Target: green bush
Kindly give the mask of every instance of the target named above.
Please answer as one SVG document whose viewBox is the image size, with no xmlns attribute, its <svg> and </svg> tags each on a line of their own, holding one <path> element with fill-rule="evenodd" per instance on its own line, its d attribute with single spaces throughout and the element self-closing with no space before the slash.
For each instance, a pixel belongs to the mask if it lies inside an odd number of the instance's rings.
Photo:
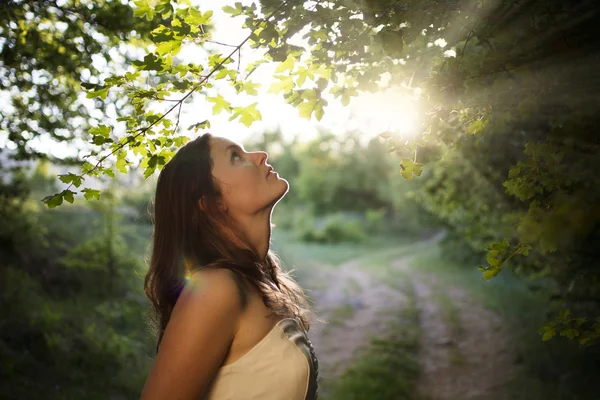
<svg viewBox="0 0 600 400">
<path fill-rule="evenodd" d="M 385 225 L 386 210 L 384 207 L 379 209 L 367 209 L 364 214 L 365 220 L 365 229 L 370 233 L 379 233 L 385 228 L 386 224 Z"/>
<path fill-rule="evenodd" d="M 351 242 L 353 243 L 360 242 L 366 239 L 366 235 L 365 230 L 361 221 L 343 214 L 335 214 L 320 220 L 316 220 L 312 217 L 306 216 L 303 218 L 298 218 L 298 222 L 295 228 L 295 234 L 296 238 L 302 241 L 309 242 L 326 243 L 330 244 L 334 243 Z"/>
</svg>

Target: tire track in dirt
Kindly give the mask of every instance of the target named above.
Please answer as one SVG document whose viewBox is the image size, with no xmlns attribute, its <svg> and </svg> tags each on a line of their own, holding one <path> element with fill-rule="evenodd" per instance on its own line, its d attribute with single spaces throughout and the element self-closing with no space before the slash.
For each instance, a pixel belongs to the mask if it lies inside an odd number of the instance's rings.
<svg viewBox="0 0 600 400">
<path fill-rule="evenodd" d="M 320 371 L 320 380 L 326 387 L 351 365 L 352 361 L 367 349 L 373 337 L 381 337 L 386 334 L 389 324 L 389 311 L 401 309 L 406 302 L 406 296 L 382 283 L 360 268 L 361 260 L 354 260 L 335 267 L 322 268 L 313 281 L 327 284 L 326 289 L 311 289 L 310 282 L 307 285 L 314 303 L 314 307 L 319 320 L 313 319 L 310 332 L 310 337 L 319 359 Z"/>
<path fill-rule="evenodd" d="M 393 267 L 412 277 L 420 323 L 420 356 L 421 376 L 417 385 L 420 397 L 429 400 L 503 400 L 507 398 L 504 389 L 515 372 L 515 367 L 506 334 L 502 328 L 502 320 L 497 314 L 485 309 L 461 289 L 439 281 L 434 275 L 422 273 L 410 267 L 408 258 L 393 261 Z M 453 318 L 449 321 L 448 314 Z"/>
</svg>

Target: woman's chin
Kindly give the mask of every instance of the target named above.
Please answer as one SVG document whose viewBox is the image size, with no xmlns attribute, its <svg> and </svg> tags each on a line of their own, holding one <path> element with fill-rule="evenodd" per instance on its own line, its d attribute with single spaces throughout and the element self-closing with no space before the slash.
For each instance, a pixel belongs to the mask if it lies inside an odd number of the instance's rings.
<svg viewBox="0 0 600 400">
<path fill-rule="evenodd" d="M 279 190 L 278 190 L 273 203 L 275 203 L 275 204 L 285 196 L 289 190 L 289 184 L 287 180 L 278 177 L 277 180 L 278 180 L 277 185 Z"/>
<path fill-rule="evenodd" d="M 280 186 L 281 184 L 281 189 L 280 198 L 284 197 L 290 189 L 289 182 L 283 178 L 278 178 L 279 182 Z"/>
</svg>

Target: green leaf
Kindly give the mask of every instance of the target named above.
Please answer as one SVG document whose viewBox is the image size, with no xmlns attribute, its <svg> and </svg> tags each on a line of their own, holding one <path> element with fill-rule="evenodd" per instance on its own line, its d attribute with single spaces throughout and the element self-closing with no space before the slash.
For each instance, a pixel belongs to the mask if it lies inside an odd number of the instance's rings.
<svg viewBox="0 0 600 400">
<path fill-rule="evenodd" d="M 298 107 L 300 117 L 310 120 L 311 118 L 312 113 L 318 100 L 314 99 L 316 100 L 311 100 L 301 103 Z"/>
<path fill-rule="evenodd" d="M 244 82 L 243 86 L 243 90 L 249 95 L 253 95 L 254 96 L 258 95 L 257 87 L 258 89 L 261 85 L 257 83 L 251 82 Z"/>
<path fill-rule="evenodd" d="M 229 120 L 231 121 L 233 119 L 239 114 L 240 120 L 244 125 L 248 127 L 255 121 L 262 120 L 262 116 L 260 112 L 256 107 L 258 101 L 246 107 L 241 108 L 236 108 L 236 114 L 232 116 Z"/>
<path fill-rule="evenodd" d="M 134 12 L 134 16 L 140 18 L 145 17 L 149 21 L 153 19 L 154 15 L 154 11 L 152 6 L 149 0 L 134 0 L 134 6 L 135 4 Z"/>
<path fill-rule="evenodd" d="M 421 176 L 424 164 L 419 163 L 415 163 L 412 159 L 408 158 L 403 158 L 401 162 L 401 174 L 405 179 L 410 180 L 415 176 Z"/>
<path fill-rule="evenodd" d="M 116 166 L 117 170 L 121 172 L 126 174 L 127 172 L 126 166 L 130 164 L 125 158 L 118 158 L 116 162 Z"/>
<path fill-rule="evenodd" d="M 341 103 L 345 106 L 347 106 L 350 102 L 352 96 L 357 96 L 358 94 L 358 92 L 353 88 L 351 88 L 343 91 L 341 97 L 342 95 Z"/>
<path fill-rule="evenodd" d="M 72 204 L 74 201 L 74 192 L 73 192 L 69 190 L 65 190 L 64 192 L 64 196 L 63 196 L 65 200 Z"/>
<path fill-rule="evenodd" d="M 166 26 L 161 24 L 151 32 L 152 39 L 154 43 L 159 43 L 166 42 L 174 40 L 174 35 L 172 30 Z"/>
<path fill-rule="evenodd" d="M 147 179 L 155 172 L 156 168 L 157 167 L 149 167 L 145 169 L 144 174 L 144 178 Z"/>
<path fill-rule="evenodd" d="M 86 98 L 96 98 L 98 97 L 104 100 L 107 96 L 109 88 L 107 87 L 102 87 L 101 89 L 95 90 L 87 93 Z"/>
<path fill-rule="evenodd" d="M 288 70 L 292 71 L 296 62 L 296 58 L 290 55 L 289 55 L 284 62 L 281 62 L 276 68 L 274 72 L 276 73 L 280 73 Z"/>
<path fill-rule="evenodd" d="M 560 336 L 565 336 L 572 340 L 573 339 L 579 336 L 580 334 L 579 330 L 578 330 L 574 328 L 565 328 L 567 329 L 563 329 L 560 333 Z"/>
<path fill-rule="evenodd" d="M 47 205 L 48 208 L 54 208 L 60 206 L 63 202 L 63 192 L 52 195 L 48 196 L 41 200 Z"/>
<path fill-rule="evenodd" d="M 224 110 L 228 112 L 232 112 L 231 104 L 227 101 L 226 101 L 220 94 L 215 97 L 207 97 L 206 100 L 210 102 L 214 103 L 214 105 L 212 109 L 213 115 L 216 115 L 220 113 Z"/>
<path fill-rule="evenodd" d="M 109 137 L 111 129 L 110 127 L 104 125 L 100 125 L 97 127 L 90 128 L 89 133 L 95 136 Z"/>
<path fill-rule="evenodd" d="M 100 191 L 98 190 L 88 188 L 84 188 L 82 191 L 86 200 L 91 200 L 93 199 L 100 200 Z"/>
<path fill-rule="evenodd" d="M 211 17 L 213 13 L 212 10 L 209 10 L 203 15 L 201 11 L 194 7 L 189 7 L 185 16 L 184 21 L 189 24 L 193 26 L 205 25 L 210 24 Z"/>
<path fill-rule="evenodd" d="M 485 280 L 490 280 L 496 276 L 498 275 L 501 270 L 502 269 L 496 268 L 491 268 L 483 270 L 482 278 Z"/>
<path fill-rule="evenodd" d="M 243 11 L 242 4 L 241 2 L 236 2 L 235 4 L 235 8 L 232 7 L 228 5 L 222 7 L 222 11 L 226 13 L 233 15 L 231 16 L 236 16 L 241 15 Z"/>
<path fill-rule="evenodd" d="M 310 70 L 303 67 L 299 66 L 296 71 L 295 74 L 297 77 L 296 83 L 299 87 L 303 85 L 306 79 L 309 78 L 313 79 L 314 75 Z"/>
<path fill-rule="evenodd" d="M 555 329 L 549 329 L 543 334 L 542 339 L 543 341 L 547 341 L 551 339 L 555 336 L 556 332 Z"/>
<path fill-rule="evenodd" d="M 478 119 L 467 126 L 466 131 L 470 134 L 477 134 L 481 132 L 485 129 L 487 125 L 487 121 L 482 119 Z"/>
<path fill-rule="evenodd" d="M 78 175 L 72 173 L 68 173 L 68 174 L 59 175 L 59 179 L 66 184 L 72 184 L 76 187 L 80 186 L 82 182 L 82 177 Z"/>
<path fill-rule="evenodd" d="M 284 94 L 289 92 L 293 89 L 295 85 L 292 76 L 273 76 L 279 80 L 272 83 L 267 92 L 268 93 L 272 93 L 277 94 L 283 91 Z"/>
<path fill-rule="evenodd" d="M 139 70 L 154 71 L 163 71 L 166 67 L 165 60 L 161 57 L 153 53 L 149 53 L 144 57 L 143 61 L 136 60 L 131 63 Z"/>
<path fill-rule="evenodd" d="M 204 121 L 194 124 L 190 125 L 188 128 L 188 130 L 192 130 L 195 132 L 196 132 L 200 129 L 210 129 L 210 125 L 211 127 L 209 120 L 204 120 Z"/>
<path fill-rule="evenodd" d="M 177 41 L 175 40 L 173 41 L 166 41 L 157 46 L 156 51 L 159 56 L 163 56 L 169 54 L 167 55 L 175 56 L 178 54 L 181 49 L 181 41 Z"/>
</svg>

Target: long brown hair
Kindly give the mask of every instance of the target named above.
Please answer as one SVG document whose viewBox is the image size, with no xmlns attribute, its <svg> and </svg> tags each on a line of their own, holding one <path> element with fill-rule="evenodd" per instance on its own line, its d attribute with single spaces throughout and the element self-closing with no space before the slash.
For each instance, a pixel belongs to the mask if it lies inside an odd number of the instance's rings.
<svg viewBox="0 0 600 400">
<path fill-rule="evenodd" d="M 206 133 L 183 146 L 160 172 L 156 188 L 154 204 L 154 227 L 152 252 L 144 284 L 144 292 L 151 302 L 150 325 L 157 337 L 157 350 L 174 307 L 185 282 L 186 274 L 198 269 L 215 268 L 225 268 L 233 272 L 239 283 L 248 282 L 258 289 L 266 306 L 274 313 L 284 318 L 291 316 L 296 316 L 308 332 L 309 326 L 307 315 L 310 310 L 304 292 L 289 274 L 283 270 L 277 257 L 270 249 L 265 259 L 261 259 L 258 253 L 239 232 L 231 221 L 218 205 L 222 195 L 211 173 L 213 165 L 210 152 L 210 134 Z M 206 213 L 199 206 L 199 200 L 204 197 Z"/>
</svg>

